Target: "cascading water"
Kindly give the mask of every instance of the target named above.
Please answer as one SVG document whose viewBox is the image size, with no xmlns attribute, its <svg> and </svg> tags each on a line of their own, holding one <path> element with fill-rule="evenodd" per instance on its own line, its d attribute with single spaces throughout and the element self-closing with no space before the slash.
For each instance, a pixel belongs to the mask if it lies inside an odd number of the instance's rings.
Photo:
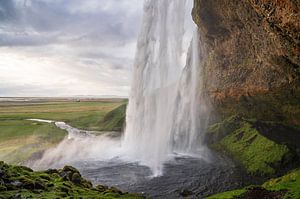
<svg viewBox="0 0 300 199">
<path fill-rule="evenodd" d="M 132 88 L 127 111 L 126 122 L 126 131 L 122 140 L 105 135 L 99 136 L 80 136 L 80 130 L 62 125 L 58 127 L 68 130 L 70 139 L 66 139 L 55 148 L 47 150 L 41 159 L 33 162 L 36 168 L 46 168 L 50 165 L 55 166 L 72 162 L 97 160 L 99 161 L 120 160 L 127 162 L 138 162 L 149 167 L 155 176 L 162 175 L 164 163 L 178 153 L 198 155 L 201 150 L 201 134 L 205 118 L 201 116 L 206 107 L 201 98 L 201 67 L 200 58 L 202 48 L 199 41 L 197 29 L 191 17 L 192 0 L 145 0 L 145 12 L 141 31 L 138 41 Z"/>
<path fill-rule="evenodd" d="M 138 41 L 131 94 L 127 111 L 126 126 L 126 130 L 122 147 L 126 148 L 129 154 L 152 169 L 154 175 L 160 175 L 162 172 L 162 166 L 172 152 L 191 152 L 196 145 L 197 137 L 199 130 L 200 119 L 198 108 L 199 108 L 200 78 L 198 44 L 199 43 L 197 31 L 195 31 L 194 38 L 191 43 L 189 50 L 185 46 L 185 40 L 191 41 L 190 26 L 192 20 L 190 14 L 192 5 L 192 1 L 180 0 L 147 0 L 144 7 L 145 13 L 141 32 Z M 194 30 L 196 25 L 192 25 Z M 184 66 L 186 58 L 186 68 Z"/>
<path fill-rule="evenodd" d="M 183 198 L 179 191 L 183 189 L 193 191 L 193 197 L 202 198 L 213 193 L 240 188 L 241 182 L 249 182 L 231 162 L 205 150 L 201 141 L 202 132 L 206 126 L 209 110 L 204 94 L 201 90 L 202 86 L 202 60 L 206 59 L 207 54 L 201 42 L 201 38 L 191 18 L 191 9 L 193 5 L 193 0 L 145 0 L 145 14 L 141 33 L 138 41 L 132 88 L 126 118 L 127 125 L 125 134 L 122 138 L 108 132 L 96 136 L 91 132 L 77 129 L 61 122 L 55 122 L 57 127 L 67 130 L 69 135 L 58 146 L 49 149 L 42 153 L 42 157 L 35 157 L 26 164 L 36 169 L 59 168 L 67 164 L 72 165 L 79 169 L 83 176 L 89 179 L 95 184 L 100 184 L 117 187 L 130 192 L 137 192 L 151 198 Z M 155 176 L 161 175 L 164 170 L 164 175 L 158 178 L 148 178 L 151 174 Z M 38 122 L 52 122 L 47 120 L 31 119 Z M 210 161 L 206 161 L 208 156 Z"/>
<path fill-rule="evenodd" d="M 178 89 L 173 116 L 172 136 L 173 140 L 173 150 L 180 153 L 185 152 L 194 152 L 198 149 L 200 144 L 198 139 L 200 135 L 199 133 L 201 130 L 200 110 L 201 106 L 201 99 L 200 95 L 201 91 L 201 81 L 199 81 L 201 76 L 200 64 L 199 59 L 199 49 L 200 49 L 198 37 L 198 33 L 199 32 L 195 31 L 188 53 L 186 65 L 182 72 L 181 78 L 178 85 Z"/>
</svg>

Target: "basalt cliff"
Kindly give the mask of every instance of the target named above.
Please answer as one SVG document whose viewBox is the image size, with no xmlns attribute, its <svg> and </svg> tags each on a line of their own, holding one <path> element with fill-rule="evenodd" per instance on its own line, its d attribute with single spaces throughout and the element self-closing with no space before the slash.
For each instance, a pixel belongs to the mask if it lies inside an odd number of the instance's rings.
<svg viewBox="0 0 300 199">
<path fill-rule="evenodd" d="M 283 175 L 300 166 L 299 162 L 300 152 L 300 9 L 300 0 L 194 0 L 194 7 L 192 13 L 193 19 L 199 29 L 201 45 L 203 48 L 201 56 L 202 78 L 202 95 L 211 111 L 210 119 L 205 138 L 205 142 L 212 148 L 225 153 L 243 167 L 250 175 L 263 176 L 267 178 Z M 300 197 L 298 190 L 300 180 L 298 175 L 292 172 L 286 176 L 293 176 L 293 179 L 288 177 L 281 177 L 286 180 L 274 180 L 257 188 L 243 189 L 211 197 L 212 198 L 262 198 L 266 196 L 270 198 L 279 198 L 287 196 L 294 198 Z M 268 190 L 279 190 L 277 193 Z"/>
<path fill-rule="evenodd" d="M 202 95 L 211 111 L 210 121 L 205 138 L 206 143 L 212 148 L 224 152 L 244 168 L 251 175 L 270 177 L 283 175 L 291 169 L 299 168 L 300 139 L 300 2 L 296 0 L 194 0 L 194 7 L 192 13 L 193 19 L 199 29 L 201 46 L 205 49 L 201 53 L 202 81 Z M 263 194 L 267 192 L 266 187 L 261 187 L 253 190 L 242 190 L 231 192 L 228 197 L 238 196 L 242 193 L 247 195 L 255 193 Z M 293 198 L 300 197 L 287 186 L 287 193 Z M 284 196 L 286 192 L 282 193 L 278 192 L 279 196 Z M 297 177 L 294 182 L 300 182 Z M 225 196 L 221 194 L 217 197 Z"/>
<path fill-rule="evenodd" d="M 249 118 L 254 118 L 271 121 L 278 121 L 294 125 L 300 125 L 300 28 L 300 2 L 296 0 L 219 0 L 215 1 L 199 0 L 195 0 L 192 15 L 195 22 L 198 25 L 201 36 L 202 42 L 206 49 L 204 57 L 204 88 L 216 113 L 222 119 L 233 114 L 239 114 Z"/>
</svg>

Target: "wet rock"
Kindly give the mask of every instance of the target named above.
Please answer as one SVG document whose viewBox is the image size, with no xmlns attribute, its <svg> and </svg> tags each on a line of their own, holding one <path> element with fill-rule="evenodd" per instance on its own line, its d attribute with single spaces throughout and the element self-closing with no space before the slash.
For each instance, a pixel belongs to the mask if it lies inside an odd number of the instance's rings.
<svg viewBox="0 0 300 199">
<path fill-rule="evenodd" d="M 2 185 L 0 185 L 0 191 L 7 191 L 7 190 L 6 186 Z"/>
<path fill-rule="evenodd" d="M 64 178 L 63 179 L 63 180 L 68 181 L 72 181 L 72 176 L 76 173 L 78 173 L 74 176 L 77 177 L 76 181 L 77 179 L 77 182 L 80 177 L 81 179 L 81 176 L 78 170 L 75 168 L 71 166 L 66 166 L 61 170 L 59 172 L 60 177 Z"/>
<path fill-rule="evenodd" d="M 79 171 L 75 168 L 71 166 L 66 165 L 65 167 L 64 165 L 64 169 L 63 167 L 62 171 L 67 172 L 75 173 L 79 173 Z"/>
<path fill-rule="evenodd" d="M 10 183 L 12 185 L 16 187 L 18 187 L 18 188 L 23 186 L 23 183 L 19 181 L 14 181 Z"/>
<path fill-rule="evenodd" d="M 22 187 L 26 189 L 33 190 L 34 190 L 35 186 L 35 182 L 32 180 L 25 178 L 21 178 L 23 179 L 20 179 L 23 184 Z"/>
<path fill-rule="evenodd" d="M 82 179 L 82 183 L 80 185 L 86 188 L 92 188 L 93 186 L 91 182 L 84 179 Z"/>
<path fill-rule="evenodd" d="M 21 199 L 22 198 L 20 193 L 18 193 L 12 198 L 15 199 Z"/>
<path fill-rule="evenodd" d="M 110 187 L 110 188 L 106 190 L 106 192 L 113 193 L 115 193 L 121 195 L 123 194 L 120 190 L 114 187 Z"/>
<path fill-rule="evenodd" d="M 95 187 L 98 191 L 102 192 L 106 191 L 108 188 L 108 186 L 98 185 Z"/>
<path fill-rule="evenodd" d="M 236 198 L 239 199 L 254 199 L 258 198 L 263 199 L 282 199 L 286 192 L 285 190 L 281 191 L 270 191 L 265 189 L 261 187 L 250 187 L 252 188 L 248 188 L 248 189 L 245 193 L 238 197 Z"/>
<path fill-rule="evenodd" d="M 6 190 L 8 191 L 17 190 L 18 188 L 13 185 L 9 184 L 5 184 Z"/>
<path fill-rule="evenodd" d="M 34 185 L 35 189 L 39 189 L 44 190 L 46 189 L 46 187 L 42 182 L 38 181 L 35 182 L 35 187 Z"/>
<path fill-rule="evenodd" d="M 69 195 L 66 193 L 62 193 L 59 195 L 63 198 L 65 198 Z M 59 198 L 58 197 L 58 199 L 59 199 Z"/>
<path fill-rule="evenodd" d="M 47 187 L 54 187 L 54 184 L 53 183 L 49 183 L 48 182 Z"/>
<path fill-rule="evenodd" d="M 193 195 L 193 192 L 189 190 L 185 189 L 183 189 L 180 193 L 181 196 L 185 197 Z"/>
<path fill-rule="evenodd" d="M 63 186 L 59 188 L 61 189 L 60 190 L 63 192 L 68 193 L 69 192 L 69 188 Z"/>
<path fill-rule="evenodd" d="M 45 171 L 45 173 L 50 174 L 56 174 L 54 173 L 58 174 L 60 172 L 56 169 L 49 169 Z"/>
<path fill-rule="evenodd" d="M 81 175 L 78 173 L 73 173 L 72 178 L 71 176 L 71 181 L 76 184 L 80 184 L 81 182 Z"/>
<path fill-rule="evenodd" d="M 59 175 L 64 181 L 68 181 L 71 179 L 69 177 L 71 173 L 69 172 L 63 172 L 65 171 L 61 172 L 60 171 Z"/>
<path fill-rule="evenodd" d="M 4 185 L 4 183 L 3 179 L 0 179 L 0 185 Z"/>
</svg>

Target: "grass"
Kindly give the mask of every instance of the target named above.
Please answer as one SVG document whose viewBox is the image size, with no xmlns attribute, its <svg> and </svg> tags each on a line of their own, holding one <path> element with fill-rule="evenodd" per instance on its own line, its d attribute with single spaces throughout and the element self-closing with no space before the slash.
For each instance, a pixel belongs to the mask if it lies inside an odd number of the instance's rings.
<svg viewBox="0 0 300 199">
<path fill-rule="evenodd" d="M 241 195 L 242 194 L 247 190 L 244 189 L 239 189 L 241 190 L 236 190 L 225 192 L 218 194 L 207 197 L 206 199 L 232 199 L 236 197 Z"/>
<path fill-rule="evenodd" d="M 300 168 L 295 170 L 294 170 L 283 176 L 278 178 L 271 179 L 264 183 L 261 187 L 269 191 L 284 191 L 284 195 L 283 198 L 286 199 L 299 199 L 300 197 Z M 207 199 L 226 199 L 243 198 L 243 194 L 244 194 L 253 186 L 250 186 L 243 189 L 230 191 L 222 193 L 221 193 L 207 197 Z"/>
<path fill-rule="evenodd" d="M 104 130 L 113 131 L 121 131 L 121 130 L 123 127 L 125 121 L 126 115 L 126 108 L 127 104 L 122 104 L 122 105 L 111 111 L 106 114 L 103 119 L 101 125 Z"/>
<path fill-rule="evenodd" d="M 46 119 L 65 122 L 77 128 L 81 128 L 87 130 L 104 130 L 101 124 L 105 114 L 125 103 L 125 101 L 116 102 L 112 101 L 93 101 L 91 102 L 85 101 L 81 102 L 55 102 L 33 103 L 0 103 L 0 120 L 22 120 L 31 118 Z"/>
<path fill-rule="evenodd" d="M 35 172 L 30 169 L 25 167 L 8 165 L 0 161 L 1 177 L 3 180 L 0 186 L 0 198 L 87 198 L 112 199 L 116 198 L 131 199 L 143 198 L 141 196 L 133 194 L 123 193 L 118 189 L 111 187 L 107 187 L 99 185 L 95 187 L 88 181 L 81 177 L 81 175 L 78 170 L 70 166 L 66 166 L 62 169 L 58 170 L 51 170 Z"/>
<path fill-rule="evenodd" d="M 67 135 L 66 131 L 62 130 L 58 128 L 53 124 L 43 123 L 38 123 L 30 121 L 20 120 L 0 120 L 0 159 L 6 161 L 10 163 L 21 163 L 25 160 L 29 158 L 35 152 L 44 150 L 58 143 Z"/>
<path fill-rule="evenodd" d="M 59 143 L 66 135 L 65 131 L 58 128 L 53 124 L 43 123 L 25 120 L 31 118 L 52 120 L 59 121 L 63 121 L 77 128 L 82 129 L 96 131 L 110 131 L 114 130 L 118 131 L 122 128 L 125 116 L 126 105 L 124 101 L 91 101 L 75 102 L 71 101 L 57 102 L 53 102 L 30 102 L 16 103 L 0 102 L 0 160 L 3 160 L 9 163 L 19 164 L 23 162 L 39 151 L 42 151 Z"/>
</svg>

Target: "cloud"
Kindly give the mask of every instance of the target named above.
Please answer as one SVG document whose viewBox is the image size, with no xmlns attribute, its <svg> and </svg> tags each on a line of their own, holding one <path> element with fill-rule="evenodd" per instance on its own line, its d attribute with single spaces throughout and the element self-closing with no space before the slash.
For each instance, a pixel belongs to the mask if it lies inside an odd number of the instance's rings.
<svg viewBox="0 0 300 199">
<path fill-rule="evenodd" d="M 1 0 L 0 1 L 0 21 L 2 22 L 10 20 L 16 19 L 17 15 L 17 13 L 14 2 L 13 1 Z"/>
<path fill-rule="evenodd" d="M 127 95 L 129 89 L 131 69 L 135 52 L 136 43 L 142 12 L 142 0 L 136 0 L 52 0 L 0 0 L 0 56 L 5 58 L 0 61 L 0 96 L 14 95 L 18 93 L 24 95 L 53 95 L 69 91 L 73 94 L 82 94 L 82 92 L 89 94 L 109 95 L 118 93 Z M 81 85 L 76 88 L 66 88 L 71 85 L 75 81 Z M 24 75 L 25 68 L 33 73 Z M 60 76 L 63 80 L 52 82 Z M 11 81 L 17 77 L 19 81 Z M 8 66 L 11 70 L 5 70 Z M 36 75 L 43 77 L 38 79 Z"/>
</svg>

